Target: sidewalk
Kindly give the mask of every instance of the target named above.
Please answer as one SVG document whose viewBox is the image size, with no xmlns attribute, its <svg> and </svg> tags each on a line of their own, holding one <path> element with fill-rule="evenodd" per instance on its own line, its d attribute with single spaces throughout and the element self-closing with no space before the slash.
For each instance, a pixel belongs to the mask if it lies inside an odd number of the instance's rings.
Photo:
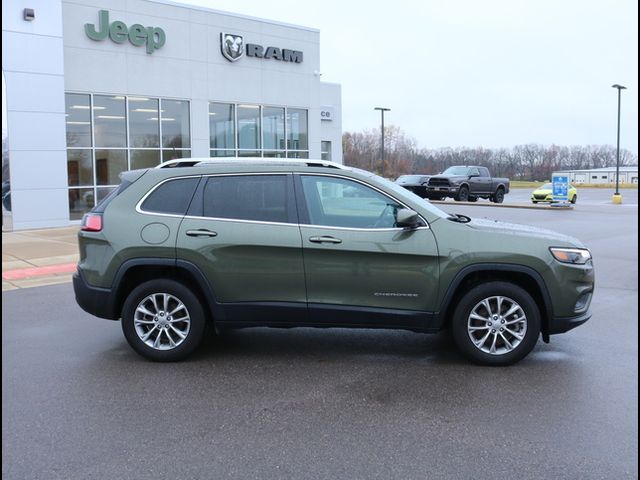
<svg viewBox="0 0 640 480">
<path fill-rule="evenodd" d="M 78 245 L 77 238 L 78 226 L 12 232 L 2 232 L 2 291 L 61 283 L 70 282 L 78 260 Z"/>
</svg>

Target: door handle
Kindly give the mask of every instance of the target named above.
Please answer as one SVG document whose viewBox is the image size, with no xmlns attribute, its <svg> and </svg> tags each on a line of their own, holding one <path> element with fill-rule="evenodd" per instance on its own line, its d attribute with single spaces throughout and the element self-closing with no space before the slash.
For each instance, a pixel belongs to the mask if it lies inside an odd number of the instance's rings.
<svg viewBox="0 0 640 480">
<path fill-rule="evenodd" d="M 218 235 L 217 232 L 212 231 L 205 229 L 199 229 L 195 230 L 187 230 L 186 233 L 187 236 L 196 237 L 204 236 L 207 237 L 215 237 Z"/>
<path fill-rule="evenodd" d="M 339 239 L 331 236 L 315 236 L 309 238 L 309 241 L 313 243 L 324 243 L 339 244 L 343 241 Z"/>
</svg>

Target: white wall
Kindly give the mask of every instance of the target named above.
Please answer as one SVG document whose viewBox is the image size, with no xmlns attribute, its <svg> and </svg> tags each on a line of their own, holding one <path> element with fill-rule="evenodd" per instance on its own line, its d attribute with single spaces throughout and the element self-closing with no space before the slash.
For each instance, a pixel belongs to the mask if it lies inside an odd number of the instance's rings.
<svg viewBox="0 0 640 480">
<path fill-rule="evenodd" d="M 49 0 L 2 2 L 2 66 L 5 76 L 7 100 L 7 124 L 10 153 L 12 213 L 14 229 L 24 229 L 67 225 L 69 223 L 66 160 L 62 17 L 61 3 Z M 23 8 L 32 8 L 35 12 L 35 20 L 24 21 Z"/>
</svg>

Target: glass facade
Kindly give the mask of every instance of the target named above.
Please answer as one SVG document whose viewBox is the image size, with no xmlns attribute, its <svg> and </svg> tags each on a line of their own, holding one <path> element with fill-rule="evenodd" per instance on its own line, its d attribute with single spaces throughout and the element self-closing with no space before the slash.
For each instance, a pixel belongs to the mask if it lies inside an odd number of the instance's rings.
<svg viewBox="0 0 640 480">
<path fill-rule="evenodd" d="M 304 109 L 270 106 L 209 102 L 210 152 L 210 157 L 224 157 L 309 158 L 308 131 L 308 111 Z"/>
<path fill-rule="evenodd" d="M 77 220 L 119 184 L 119 174 L 125 170 L 153 167 L 164 161 L 191 156 L 191 147 L 189 101 L 183 100 L 128 96 L 68 93 L 65 95 L 66 111 L 67 162 L 69 195 L 69 212 L 71 220 Z"/>
</svg>

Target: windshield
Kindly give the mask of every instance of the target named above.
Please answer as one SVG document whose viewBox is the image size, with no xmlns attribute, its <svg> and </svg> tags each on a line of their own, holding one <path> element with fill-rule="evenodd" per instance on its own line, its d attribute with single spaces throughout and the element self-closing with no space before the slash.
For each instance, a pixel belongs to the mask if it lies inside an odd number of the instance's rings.
<svg viewBox="0 0 640 480">
<path fill-rule="evenodd" d="M 398 195 L 399 198 L 405 198 L 410 197 L 413 201 L 418 202 L 425 208 L 435 215 L 441 218 L 448 218 L 450 215 L 436 207 L 428 201 L 393 182 L 367 171 L 352 167 L 352 170 L 368 177 L 374 179 L 388 188 Z"/>
<path fill-rule="evenodd" d="M 443 173 L 443 174 L 448 175 L 463 176 L 468 175 L 469 169 L 469 167 L 455 166 L 454 166 L 447 168 Z"/>
<path fill-rule="evenodd" d="M 546 183 L 540 187 L 538 188 L 540 189 L 551 190 L 552 188 L 552 184 L 550 183 Z"/>
</svg>

